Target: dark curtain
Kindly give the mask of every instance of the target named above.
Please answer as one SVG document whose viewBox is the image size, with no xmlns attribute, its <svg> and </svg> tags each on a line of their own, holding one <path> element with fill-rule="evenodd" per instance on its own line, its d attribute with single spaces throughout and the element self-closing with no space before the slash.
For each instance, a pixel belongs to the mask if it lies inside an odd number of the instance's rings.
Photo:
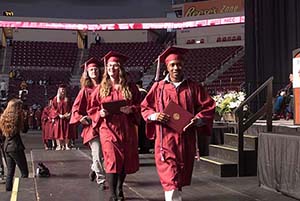
<svg viewBox="0 0 300 201">
<path fill-rule="evenodd" d="M 300 47 L 300 0 L 245 0 L 245 29 L 246 77 L 246 86 L 247 94 L 251 93 L 270 77 L 274 77 L 273 85 L 274 93 L 288 84 L 289 80 L 289 75 L 292 71 L 292 50 Z M 258 106 L 264 100 L 265 96 L 261 96 L 258 101 Z"/>
</svg>

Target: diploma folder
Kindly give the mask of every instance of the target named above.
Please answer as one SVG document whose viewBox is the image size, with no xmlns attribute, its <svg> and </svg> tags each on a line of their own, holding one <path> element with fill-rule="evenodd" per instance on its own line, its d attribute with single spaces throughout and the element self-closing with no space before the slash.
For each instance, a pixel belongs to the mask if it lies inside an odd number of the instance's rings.
<svg viewBox="0 0 300 201">
<path fill-rule="evenodd" d="M 164 113 L 170 115 L 170 120 L 166 123 L 168 127 L 172 128 L 174 130 L 178 133 L 180 134 L 183 132 L 183 128 L 189 124 L 192 118 L 193 120 L 194 116 L 194 115 L 187 111 L 183 108 L 177 104 L 175 102 L 171 101 L 164 110 Z"/>
<path fill-rule="evenodd" d="M 119 101 L 114 101 L 106 102 L 102 103 L 102 105 L 103 109 L 107 110 L 109 114 L 119 114 L 121 113 L 120 108 L 127 105 L 127 102 L 124 100 L 117 100 Z"/>
</svg>

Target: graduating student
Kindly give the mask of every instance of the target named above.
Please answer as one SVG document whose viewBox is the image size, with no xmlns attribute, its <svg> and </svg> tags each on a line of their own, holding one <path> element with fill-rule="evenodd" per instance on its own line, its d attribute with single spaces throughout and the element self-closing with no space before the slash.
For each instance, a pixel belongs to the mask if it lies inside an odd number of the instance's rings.
<svg viewBox="0 0 300 201">
<path fill-rule="evenodd" d="M 44 107 L 43 111 L 42 112 L 41 118 L 42 134 L 42 138 L 45 150 L 51 149 L 52 147 L 52 142 L 51 145 L 47 143 L 50 141 L 48 140 L 52 140 L 53 136 L 51 136 L 51 128 L 52 122 L 50 117 L 49 117 L 52 104 L 52 98 L 48 100 L 48 105 Z M 49 146 L 50 145 L 50 148 Z"/>
<path fill-rule="evenodd" d="M 134 173 L 139 170 L 138 151 L 138 142 L 137 125 L 140 120 L 140 109 L 139 105 L 140 99 L 140 92 L 134 83 L 131 84 L 127 82 L 126 74 L 123 65 L 127 58 L 128 57 L 119 53 L 110 51 L 109 53 L 104 56 L 105 67 L 103 76 L 100 84 L 91 95 L 91 108 L 89 111 L 93 121 L 93 127 L 99 129 L 100 137 L 104 158 L 106 177 L 108 181 L 111 195 L 110 196 L 110 201 L 120 200 L 124 200 L 123 185 L 127 173 L 128 174 Z M 110 108 L 105 107 L 108 103 L 112 103 Z"/>
<path fill-rule="evenodd" d="M 65 148 L 67 150 L 70 150 L 69 144 L 69 140 L 71 139 L 72 134 L 69 128 L 69 123 L 72 105 L 70 99 L 67 97 L 66 86 L 65 84 L 60 84 L 58 90 L 57 94 L 53 99 L 52 104 L 52 108 L 50 114 L 51 118 L 54 119 L 54 123 L 55 125 L 53 129 L 54 139 L 56 139 L 56 141 L 57 145 L 56 150 L 60 150 Z M 64 146 L 65 143 L 65 147 Z"/>
<path fill-rule="evenodd" d="M 192 174 L 195 154 L 196 140 L 195 130 L 207 136 L 211 133 L 215 107 L 215 103 L 212 98 L 208 95 L 205 89 L 195 82 L 185 78 L 183 72 L 184 68 L 183 55 L 187 50 L 182 48 L 170 47 L 161 54 L 158 59 L 158 69 L 156 78 L 157 82 L 152 87 L 141 104 L 142 115 L 146 122 L 146 135 L 151 139 L 155 139 L 155 159 L 157 171 L 160 178 L 161 184 L 165 192 L 165 201 L 177 201 L 182 200 L 181 193 L 183 186 L 190 185 Z M 172 117 L 163 111 L 172 100 L 174 102 L 190 113 L 195 116 L 184 129 L 183 133 L 179 133 L 170 127 L 168 123 Z M 167 68 L 168 73 L 164 79 L 158 82 L 159 74 L 159 66 L 161 61 L 164 61 Z M 176 119 L 180 118 L 179 114 L 176 114 Z"/>
<path fill-rule="evenodd" d="M 91 168 L 90 178 L 93 182 L 96 178 L 96 181 L 102 188 L 105 180 L 102 156 L 102 152 L 98 130 L 92 128 L 92 121 L 87 112 L 90 108 L 90 97 L 92 92 L 94 91 L 101 80 L 100 69 L 101 63 L 95 58 L 90 58 L 81 66 L 84 70 L 82 74 L 80 82 L 81 84 L 81 89 L 78 94 L 75 100 L 72 108 L 72 112 L 70 122 L 70 124 L 81 124 L 83 128 L 81 135 L 83 139 L 83 144 L 89 145 L 91 149 L 92 160 L 93 162 Z"/>
</svg>

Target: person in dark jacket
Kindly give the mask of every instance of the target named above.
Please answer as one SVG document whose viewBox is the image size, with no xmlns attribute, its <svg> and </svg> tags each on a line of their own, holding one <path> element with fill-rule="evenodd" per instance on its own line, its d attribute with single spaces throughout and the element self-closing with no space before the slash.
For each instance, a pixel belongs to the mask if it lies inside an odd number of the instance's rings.
<svg viewBox="0 0 300 201">
<path fill-rule="evenodd" d="M 6 191 L 11 191 L 13 184 L 13 179 L 15 172 L 16 164 L 19 168 L 21 173 L 21 178 L 28 178 L 28 169 L 27 162 L 24 150 L 26 149 L 22 141 L 20 134 L 23 128 L 23 118 L 22 101 L 19 99 L 13 99 L 9 101 L 7 106 L 0 118 L 0 127 L 1 131 L 5 138 L 3 148 L 6 156 L 7 162 L 7 172 L 6 187 Z"/>
</svg>

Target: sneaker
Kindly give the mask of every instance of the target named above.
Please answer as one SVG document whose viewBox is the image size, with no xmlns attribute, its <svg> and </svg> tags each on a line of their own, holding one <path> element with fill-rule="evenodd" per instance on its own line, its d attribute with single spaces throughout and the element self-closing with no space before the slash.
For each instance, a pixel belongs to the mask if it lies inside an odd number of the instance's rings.
<svg viewBox="0 0 300 201">
<path fill-rule="evenodd" d="M 100 183 L 102 184 L 98 184 L 99 190 L 103 191 L 107 189 L 105 185 L 105 183 Z"/>
<path fill-rule="evenodd" d="M 101 184 L 105 183 L 105 178 L 101 177 L 100 178 L 96 178 L 96 180 L 97 184 Z"/>
<path fill-rule="evenodd" d="M 62 150 L 63 149 L 59 146 L 57 146 L 55 150 L 58 151 L 58 150 Z"/>
<path fill-rule="evenodd" d="M 287 114 L 285 119 L 288 120 L 293 119 L 293 115 L 290 113 Z"/>
</svg>

